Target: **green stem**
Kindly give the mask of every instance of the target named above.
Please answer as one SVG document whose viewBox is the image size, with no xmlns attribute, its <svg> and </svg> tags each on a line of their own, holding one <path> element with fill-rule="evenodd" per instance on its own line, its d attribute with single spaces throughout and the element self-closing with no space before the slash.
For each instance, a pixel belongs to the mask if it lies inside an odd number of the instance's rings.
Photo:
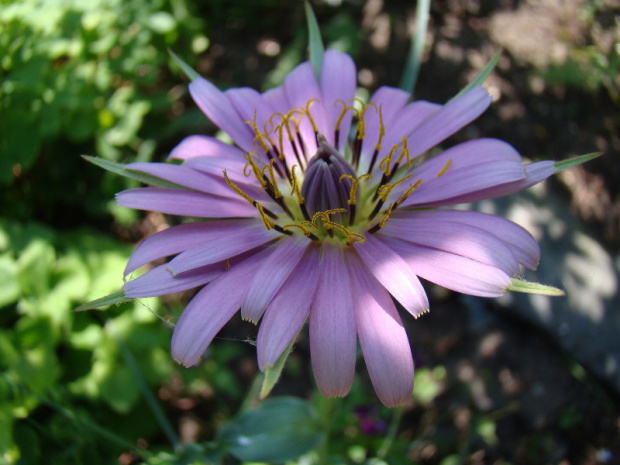
<svg viewBox="0 0 620 465">
<path fill-rule="evenodd" d="M 377 457 L 383 459 L 387 454 L 392 445 L 397 433 L 398 429 L 404 410 L 404 406 L 400 406 L 395 408 L 388 430 L 384 439 L 377 453 Z"/>
<path fill-rule="evenodd" d="M 332 419 L 337 399 L 333 397 L 326 397 L 319 393 L 319 400 L 318 411 L 320 424 L 325 434 L 325 438 L 318 450 L 318 464 L 325 464 L 329 463 L 329 442 Z"/>
</svg>

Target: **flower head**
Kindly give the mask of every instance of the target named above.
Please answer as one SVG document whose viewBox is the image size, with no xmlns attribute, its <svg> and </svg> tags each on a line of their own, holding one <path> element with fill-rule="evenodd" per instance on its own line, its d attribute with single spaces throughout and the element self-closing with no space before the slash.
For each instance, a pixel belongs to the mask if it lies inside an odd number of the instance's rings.
<svg viewBox="0 0 620 465">
<path fill-rule="evenodd" d="M 523 164 L 520 155 L 509 145 L 496 139 L 480 139 L 459 144 L 431 157 L 428 151 L 479 116 L 492 101 L 485 88 L 477 87 L 443 106 L 423 101 L 408 103 L 411 95 L 395 88 L 381 87 L 366 104 L 355 99 L 356 71 L 350 56 L 334 51 L 326 51 L 319 80 L 307 61 L 291 72 L 282 86 L 261 93 L 245 87 L 222 92 L 202 77 L 189 84 L 192 97 L 207 116 L 235 142 L 232 146 L 209 136 L 189 136 L 169 154 L 184 164 L 134 163 L 126 167 L 168 181 L 172 187 L 146 187 L 119 192 L 118 204 L 133 208 L 207 219 L 175 226 L 151 236 L 139 245 L 127 264 L 126 274 L 162 256 L 174 258 L 124 285 L 126 297 L 158 296 L 202 286 L 179 318 L 172 339 L 172 356 L 185 365 L 194 365 L 223 325 L 240 309 L 242 317 L 256 323 L 262 319 L 257 338 L 258 364 L 263 369 L 272 366 L 308 319 L 313 370 L 319 389 L 327 396 L 345 396 L 352 385 L 358 339 L 375 389 L 382 402 L 390 407 L 407 401 L 413 388 L 414 365 L 409 344 L 394 299 L 416 318 L 430 307 L 419 277 L 450 289 L 477 296 L 500 296 L 523 267 L 534 268 L 539 260 L 539 246 L 528 232 L 506 219 L 477 212 L 440 208 L 518 192 L 555 173 L 554 162 Z"/>
</svg>

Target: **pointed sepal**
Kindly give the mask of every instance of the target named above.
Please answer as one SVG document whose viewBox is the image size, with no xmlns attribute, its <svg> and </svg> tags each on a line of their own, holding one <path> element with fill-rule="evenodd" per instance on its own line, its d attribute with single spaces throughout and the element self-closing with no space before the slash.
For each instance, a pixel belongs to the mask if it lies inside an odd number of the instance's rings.
<svg viewBox="0 0 620 465">
<path fill-rule="evenodd" d="M 554 163 L 554 166 L 557 172 L 558 172 L 571 167 L 576 166 L 601 156 L 604 152 L 596 152 L 592 153 L 586 154 L 583 155 L 560 161 Z"/>
<path fill-rule="evenodd" d="M 565 294 L 563 290 L 551 286 L 538 283 L 531 282 L 521 279 L 517 278 L 513 278 L 511 285 L 506 289 L 511 291 L 525 293 L 542 295 L 551 296 L 564 296 Z"/>
<path fill-rule="evenodd" d="M 148 174 L 126 168 L 125 165 L 100 158 L 86 155 L 81 155 L 85 160 L 98 166 L 106 170 L 124 177 L 135 180 L 153 186 L 157 187 L 172 188 L 187 189 L 186 187 L 164 180 Z"/>
<path fill-rule="evenodd" d="M 475 87 L 481 86 L 496 66 L 503 51 L 502 49 L 499 49 L 475 78 L 455 95 L 451 100 L 453 100 L 463 95 L 470 90 Z"/>
<path fill-rule="evenodd" d="M 269 394 L 279 379 L 282 371 L 296 341 L 296 336 L 282 353 L 275 363 L 264 370 L 264 377 L 259 397 L 261 401 L 266 398 Z"/>
<path fill-rule="evenodd" d="M 101 308 L 119 304 L 133 300 L 126 296 L 123 290 L 120 290 L 108 295 L 91 301 L 83 304 L 75 308 L 74 311 L 77 312 L 96 309 L 101 309 Z"/>
<path fill-rule="evenodd" d="M 200 77 L 199 73 L 197 72 L 170 49 L 168 51 L 172 57 L 179 66 L 186 76 L 192 81 L 193 81 Z"/>
<path fill-rule="evenodd" d="M 312 8 L 307 0 L 305 2 L 305 9 L 309 38 L 309 59 L 317 79 L 320 80 L 321 74 L 324 51 L 324 46 L 317 20 Z"/>
</svg>

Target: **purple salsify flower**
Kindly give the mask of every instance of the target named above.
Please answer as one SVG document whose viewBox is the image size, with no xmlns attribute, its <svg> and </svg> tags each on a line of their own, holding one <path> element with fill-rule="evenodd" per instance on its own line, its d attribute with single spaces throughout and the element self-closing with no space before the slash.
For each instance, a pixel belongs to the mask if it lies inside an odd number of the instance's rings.
<svg viewBox="0 0 620 465">
<path fill-rule="evenodd" d="M 532 269 L 538 264 L 539 246 L 525 229 L 503 218 L 477 212 L 438 208 L 511 194 L 538 183 L 556 171 L 552 160 L 523 165 L 520 155 L 507 143 L 493 139 L 479 139 L 459 144 L 431 157 L 428 151 L 479 116 L 492 101 L 484 87 L 474 88 L 443 106 L 423 101 L 410 102 L 408 92 L 382 86 L 365 105 L 355 99 L 356 69 L 350 56 L 334 51 L 326 51 L 319 80 L 308 62 L 302 63 L 288 75 L 283 85 L 262 93 L 245 87 L 221 92 L 208 81 L 198 77 L 189 86 L 192 97 L 207 116 L 235 142 L 233 146 L 207 136 L 189 136 L 170 153 L 171 158 L 183 160 L 183 164 L 133 163 L 126 167 L 183 187 L 143 187 L 118 193 L 118 203 L 122 206 L 210 220 L 177 225 L 147 238 L 134 250 L 124 274 L 162 257 L 175 257 L 123 286 L 124 294 L 131 298 L 155 296 L 201 287 L 179 318 L 172 337 L 172 356 L 185 366 L 195 365 L 216 334 L 239 309 L 243 318 L 256 323 L 262 318 L 257 338 L 258 364 L 263 370 L 273 365 L 308 319 L 313 371 L 320 391 L 329 397 L 348 394 L 354 375 L 358 339 L 378 398 L 389 407 L 407 402 L 413 389 L 414 367 L 409 341 L 392 297 L 416 318 L 430 307 L 419 277 L 464 294 L 491 297 L 502 295 L 522 266 Z"/>
</svg>

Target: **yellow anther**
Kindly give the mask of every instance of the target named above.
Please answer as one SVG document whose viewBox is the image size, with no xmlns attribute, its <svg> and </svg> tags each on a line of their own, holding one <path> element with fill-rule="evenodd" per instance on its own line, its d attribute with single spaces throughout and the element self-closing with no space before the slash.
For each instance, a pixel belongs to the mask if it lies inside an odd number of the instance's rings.
<svg viewBox="0 0 620 465">
<path fill-rule="evenodd" d="M 392 211 L 395 205 L 395 203 L 392 203 L 385 212 L 384 211 L 383 217 L 379 223 L 379 228 L 383 228 L 387 222 Z"/>
<path fill-rule="evenodd" d="M 228 271 L 226 270 L 230 269 L 230 265 L 231 267 L 229 260 L 227 259 L 224 260 L 224 264 L 225 266 L 224 271 Z"/>
<path fill-rule="evenodd" d="M 378 107 L 379 125 L 379 137 L 377 143 L 375 147 L 375 151 L 378 152 L 381 150 L 382 146 L 382 140 L 385 134 L 385 129 L 383 121 L 382 108 L 381 106 Z"/>
<path fill-rule="evenodd" d="M 261 218 L 266 229 L 269 230 L 273 229 L 275 225 L 275 223 L 270 220 L 265 212 L 263 207 L 262 206 L 262 205 L 257 202 L 255 202 L 255 206 L 261 216 Z"/>
<path fill-rule="evenodd" d="M 264 176 L 265 171 L 267 171 L 271 184 L 275 198 L 281 198 L 282 196 L 281 191 L 280 193 L 274 174 L 273 164 L 277 161 L 275 159 L 271 159 L 269 164 L 264 166 L 262 169 L 262 173 Z"/>
<path fill-rule="evenodd" d="M 235 192 L 250 203 L 255 206 L 257 203 L 256 201 L 244 192 L 235 184 L 231 181 L 227 175 L 226 171 L 224 169 L 223 174 L 224 179 L 228 186 L 232 188 Z"/>
<path fill-rule="evenodd" d="M 413 175 L 409 174 L 399 180 L 393 183 L 389 184 L 385 184 L 381 185 L 377 191 L 377 195 L 379 195 L 383 201 L 387 201 L 388 196 L 394 188 L 402 183 L 408 179 Z"/>
<path fill-rule="evenodd" d="M 401 205 L 422 183 L 422 179 L 418 179 L 415 183 L 408 187 L 398 200 L 396 203 L 397 207 Z"/>
<path fill-rule="evenodd" d="M 313 103 L 319 99 L 315 98 L 311 98 L 307 103 L 305 109 L 305 113 L 309 120 L 315 133 L 318 133 L 318 129 L 312 116 L 310 112 L 310 108 Z"/>
<path fill-rule="evenodd" d="M 305 200 L 301 193 L 299 183 L 295 173 L 295 169 L 299 167 L 296 164 L 292 166 L 291 173 L 291 194 L 295 194 L 297 198 L 299 204 L 304 204 Z"/>
<path fill-rule="evenodd" d="M 394 154 L 398 149 L 399 145 L 398 144 L 394 144 L 388 155 L 381 160 L 379 164 L 379 168 L 383 171 L 386 176 L 388 176 L 390 172 L 392 158 Z"/>
<path fill-rule="evenodd" d="M 369 107 L 373 107 L 378 113 L 380 113 L 379 109 L 375 103 L 371 102 L 372 103 L 362 104 L 362 108 L 357 112 L 358 116 L 357 131 L 357 139 L 363 139 L 365 136 L 365 124 L 364 117 L 366 112 Z M 359 101 L 359 98 L 354 100 Z"/>
<path fill-rule="evenodd" d="M 339 99 L 334 102 L 335 106 L 336 104 L 341 103 L 343 107 L 339 116 L 337 119 L 335 126 L 335 131 L 339 131 L 340 129 L 340 125 L 344 117 L 349 110 L 351 110 L 355 112 L 355 110 L 352 106 L 348 106 L 344 100 L 340 99 Z"/>
<path fill-rule="evenodd" d="M 290 229 L 293 228 L 297 228 L 301 229 L 302 233 L 307 236 L 311 236 L 311 232 L 305 227 L 303 223 L 301 224 L 287 224 L 282 227 L 285 231 Z"/>
<path fill-rule="evenodd" d="M 437 178 L 443 175 L 448 169 L 451 165 L 452 164 L 452 160 L 450 158 L 447 163 L 445 165 L 436 176 Z"/>
<path fill-rule="evenodd" d="M 350 178 L 352 181 L 352 188 L 351 186 L 348 202 L 349 205 L 356 205 L 356 198 L 357 188 L 360 180 L 366 178 L 370 179 L 372 176 L 369 174 L 363 174 L 357 178 L 356 178 L 351 175 L 347 174 L 343 174 L 340 178 L 340 182 L 345 178 Z"/>
<path fill-rule="evenodd" d="M 409 168 L 409 164 L 411 160 L 409 154 L 409 150 L 407 144 L 408 141 L 406 136 L 403 136 L 401 144 L 403 148 L 396 162 L 397 164 L 401 164 L 403 158 L 407 159 L 406 160 L 407 168 Z"/>
<path fill-rule="evenodd" d="M 328 223 L 330 228 L 335 228 L 344 233 L 347 238 L 347 244 L 350 245 L 354 244 L 356 241 L 361 243 L 365 242 L 365 237 L 360 234 L 349 231 L 347 228 L 339 224 L 331 222 L 324 223 L 327 228 Z"/>
<path fill-rule="evenodd" d="M 340 213 L 346 212 L 346 209 L 342 208 L 336 208 L 338 209 L 333 209 L 322 212 L 317 212 L 313 215 L 312 222 L 318 228 L 317 220 L 322 220 L 325 228 L 329 230 L 334 223 L 331 223 L 330 219 L 330 215 Z"/>
<path fill-rule="evenodd" d="M 254 121 L 247 120 L 243 122 L 251 126 L 255 134 L 254 145 L 258 147 L 259 145 L 263 149 L 266 154 L 269 150 L 269 147 L 264 140 L 264 136 L 258 128 L 256 121 L 256 112 L 254 112 Z"/>
<path fill-rule="evenodd" d="M 244 167 L 243 172 L 245 176 L 249 176 L 248 167 L 250 167 L 253 173 L 263 189 L 267 188 L 266 187 L 266 182 L 263 177 L 263 171 L 258 165 L 257 161 L 260 161 L 260 155 L 256 152 L 253 151 L 245 154 L 244 157 L 248 162 Z M 257 160 L 255 160 L 253 155 L 257 156 Z"/>
</svg>

